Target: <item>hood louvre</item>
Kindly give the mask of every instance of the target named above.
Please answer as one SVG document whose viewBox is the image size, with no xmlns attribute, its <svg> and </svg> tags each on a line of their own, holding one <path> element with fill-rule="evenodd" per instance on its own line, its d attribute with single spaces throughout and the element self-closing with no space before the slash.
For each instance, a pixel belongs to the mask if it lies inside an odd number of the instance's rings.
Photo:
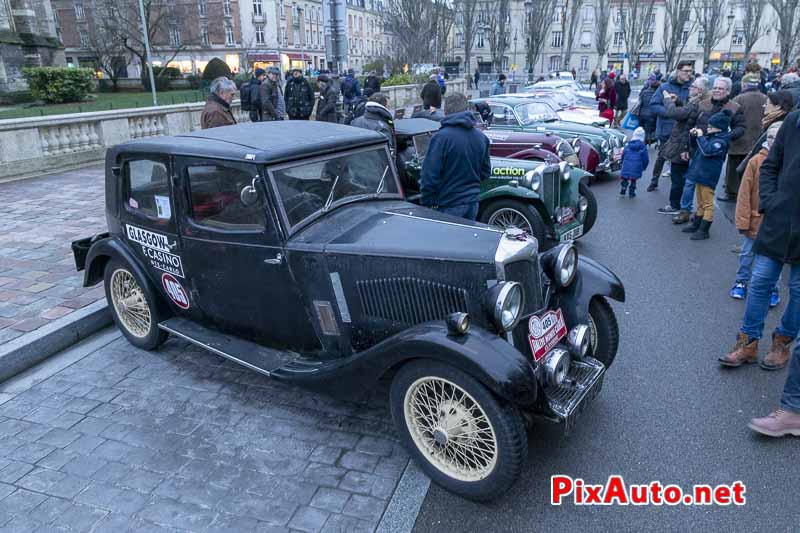
<svg viewBox="0 0 800 533">
<path fill-rule="evenodd" d="M 357 281 L 356 284 L 363 312 L 369 317 L 412 325 L 435 320 L 441 320 L 453 312 L 467 312 L 467 291 L 461 288 L 410 277 L 399 277 Z"/>
</svg>

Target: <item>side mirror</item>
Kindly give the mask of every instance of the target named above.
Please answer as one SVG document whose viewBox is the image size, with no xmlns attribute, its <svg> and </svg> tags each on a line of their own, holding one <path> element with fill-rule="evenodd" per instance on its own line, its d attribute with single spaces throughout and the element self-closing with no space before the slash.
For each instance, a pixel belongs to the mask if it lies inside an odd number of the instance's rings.
<svg viewBox="0 0 800 533">
<path fill-rule="evenodd" d="M 243 205 L 247 207 L 250 207 L 257 204 L 260 200 L 258 191 L 255 185 L 257 180 L 253 179 L 251 185 L 246 186 L 241 190 L 240 195 L 240 200 Z"/>
</svg>

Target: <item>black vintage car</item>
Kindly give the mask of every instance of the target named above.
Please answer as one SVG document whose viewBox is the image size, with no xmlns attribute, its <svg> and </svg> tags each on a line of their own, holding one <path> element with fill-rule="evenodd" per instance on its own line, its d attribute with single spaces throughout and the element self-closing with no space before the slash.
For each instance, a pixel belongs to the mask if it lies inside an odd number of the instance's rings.
<svg viewBox="0 0 800 533">
<path fill-rule="evenodd" d="M 520 474 L 527 455 L 526 423 L 538 417 L 570 427 L 583 407 L 599 393 L 605 372 L 617 353 L 619 327 L 606 297 L 624 301 L 624 288 L 616 276 L 602 265 L 579 255 L 570 242 L 540 254 L 537 241 L 516 230 L 500 231 L 404 202 L 386 140 L 375 132 L 334 124 L 297 121 L 247 124 L 124 143 L 108 151 L 106 179 L 107 232 L 72 243 L 78 270 L 85 270 L 85 286 L 103 283 L 115 322 L 133 346 L 152 351 L 172 334 L 278 380 L 346 397 L 358 395 L 380 378 L 391 379 L 390 406 L 400 437 L 431 478 L 456 493 L 475 499 L 491 499 L 506 490 Z"/>
</svg>

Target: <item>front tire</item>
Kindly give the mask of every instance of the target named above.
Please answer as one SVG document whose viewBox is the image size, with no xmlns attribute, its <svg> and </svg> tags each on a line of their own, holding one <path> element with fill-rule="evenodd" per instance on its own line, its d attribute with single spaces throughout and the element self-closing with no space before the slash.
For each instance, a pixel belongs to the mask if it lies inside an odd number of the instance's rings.
<svg viewBox="0 0 800 533">
<path fill-rule="evenodd" d="M 481 501 L 494 499 L 505 493 L 520 476 L 527 454 L 527 435 L 522 417 L 513 406 L 502 404 L 482 385 L 470 376 L 451 366 L 428 360 L 417 360 L 402 367 L 392 382 L 390 396 L 392 415 L 401 438 L 415 460 L 433 481 L 449 491 L 469 499 Z"/>
<path fill-rule="evenodd" d="M 540 244 L 544 244 L 547 234 L 547 229 L 544 220 L 533 204 L 511 199 L 499 199 L 490 203 L 480 216 L 480 221 L 500 230 L 516 227 L 535 237 Z"/>
<path fill-rule="evenodd" d="M 589 306 L 590 345 L 589 354 L 609 368 L 613 362 L 617 353 L 619 344 L 619 329 L 615 313 L 606 299 L 601 296 L 596 296 L 590 301 Z"/>
<path fill-rule="evenodd" d="M 587 208 L 585 214 L 583 225 L 583 235 L 587 234 L 592 228 L 596 222 L 598 210 L 598 206 L 596 198 L 589 186 L 583 182 L 579 182 L 579 195 L 583 197 L 587 200 Z"/>
<path fill-rule="evenodd" d="M 152 350 L 156 348 L 166 340 L 168 334 L 158 328 L 158 324 L 161 319 L 156 305 L 144 287 L 144 281 L 139 279 L 125 262 L 112 258 L 105 267 L 104 284 L 107 301 L 115 323 L 130 343 L 139 348 L 146 350 Z"/>
</svg>

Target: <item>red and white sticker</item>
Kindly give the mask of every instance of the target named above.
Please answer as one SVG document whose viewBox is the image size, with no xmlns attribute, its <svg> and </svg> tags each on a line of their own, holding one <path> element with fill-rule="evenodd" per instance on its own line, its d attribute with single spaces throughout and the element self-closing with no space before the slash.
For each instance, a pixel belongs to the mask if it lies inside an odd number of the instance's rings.
<svg viewBox="0 0 800 533">
<path fill-rule="evenodd" d="M 548 352 L 567 334 L 567 328 L 561 310 L 548 311 L 541 317 L 534 315 L 529 320 L 529 336 L 528 336 L 534 359 L 538 362 Z"/>
<path fill-rule="evenodd" d="M 163 289 L 173 303 L 182 309 L 188 309 L 190 305 L 188 295 L 186 291 L 175 277 L 168 273 L 164 273 L 161 280 Z"/>
</svg>

